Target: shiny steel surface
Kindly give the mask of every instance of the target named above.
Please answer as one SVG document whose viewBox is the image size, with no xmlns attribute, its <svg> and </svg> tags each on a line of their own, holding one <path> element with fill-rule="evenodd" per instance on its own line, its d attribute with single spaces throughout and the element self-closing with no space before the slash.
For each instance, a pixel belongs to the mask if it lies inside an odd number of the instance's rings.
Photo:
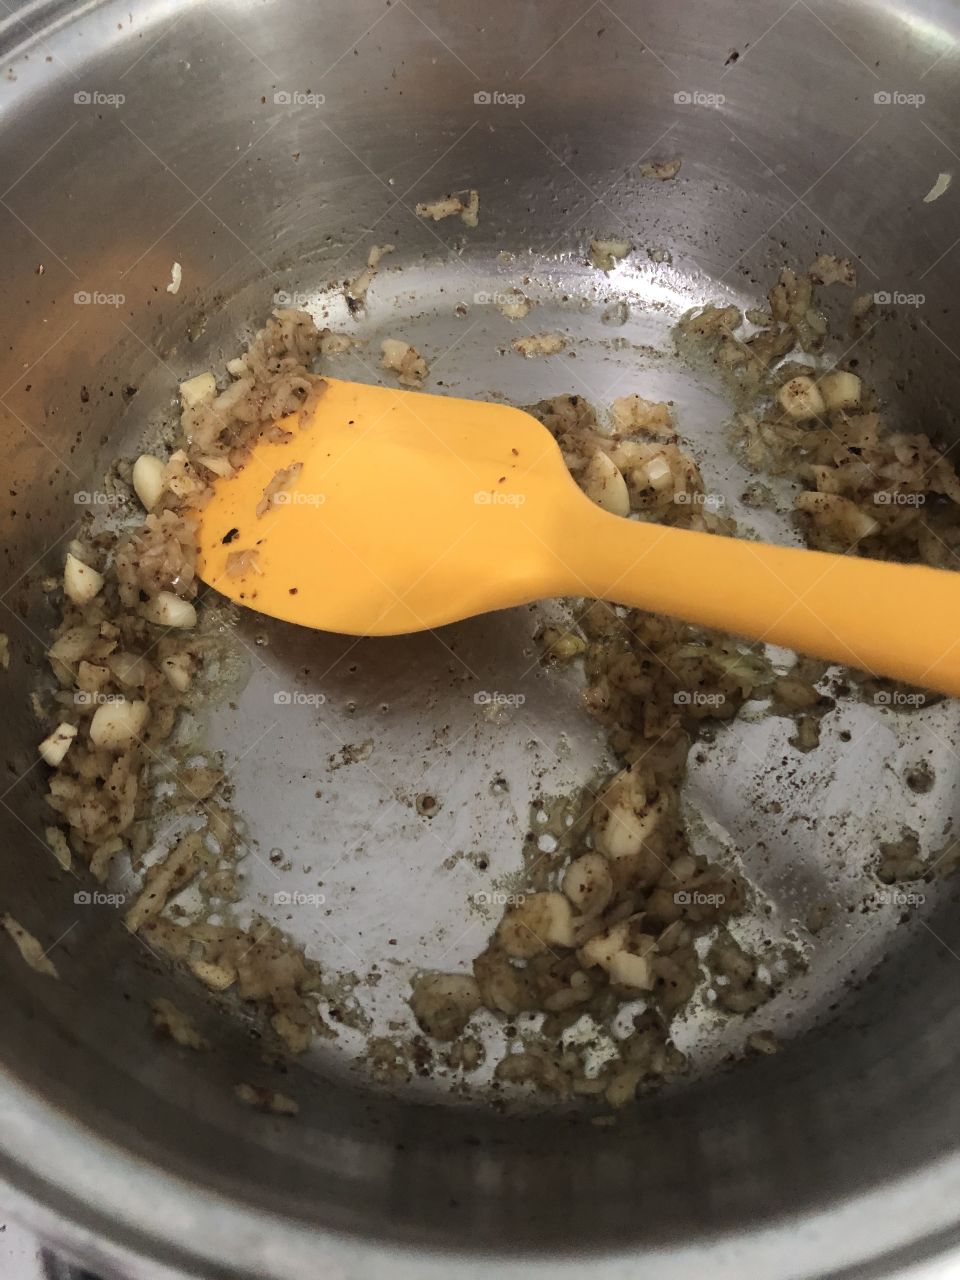
<svg viewBox="0 0 960 1280">
<path fill-rule="evenodd" d="M 686 306 L 720 296 L 756 299 L 783 263 L 804 266 L 821 250 L 856 256 L 863 290 L 925 297 L 885 308 L 856 353 L 898 422 L 949 442 L 958 436 L 957 185 L 924 204 L 939 174 L 956 169 L 960 12 L 950 3 L 576 3 L 476 5 L 430 1 L 168 3 L 25 4 L 0 19 L 0 222 L 5 291 L 0 320 L 0 403 L 5 499 L 0 510 L 0 629 L 11 635 L 12 669 L 0 675 L 3 702 L 0 903 L 55 950 L 59 984 L 26 970 L 1 938 L 0 1165 L 6 1206 L 102 1274 L 270 1277 L 274 1280 L 503 1274 L 793 1279 L 838 1275 L 938 1279 L 960 1273 L 959 930 L 952 886 L 926 887 L 923 908 L 862 910 L 877 841 L 911 827 L 938 849 L 959 813 L 954 704 L 908 713 L 854 703 L 829 716 L 818 752 L 791 756 L 785 721 L 740 722 L 707 745 L 686 793 L 701 846 L 738 856 L 771 904 L 771 928 L 786 934 L 825 895 L 839 908 L 810 953 L 810 972 L 759 1014 L 788 1041 L 780 1054 L 721 1071 L 745 1029 L 694 1014 L 677 1032 L 697 1068 L 684 1086 L 644 1099 L 611 1130 L 535 1111 L 502 1115 L 427 1080 L 391 1092 L 373 1087 L 356 1065 L 361 1036 L 321 1042 L 281 1086 L 302 1102 L 296 1123 L 238 1111 L 232 1086 L 266 1071 L 249 1022 L 215 1017 L 201 990 L 170 972 L 126 933 L 111 907 L 79 907 L 37 835 L 46 824 L 28 693 L 52 617 L 41 587 L 106 466 L 173 413 L 175 382 L 232 355 L 281 293 L 370 342 L 335 368 L 342 377 L 375 378 L 378 340 L 401 335 L 428 355 L 432 389 L 521 403 L 572 390 L 600 403 L 630 391 L 671 399 L 708 482 L 757 533 L 790 538 L 788 523 L 740 504 L 744 480 L 720 434 L 730 408 L 714 384 L 675 360 L 668 330 Z M 584 783 L 605 762 L 602 738 L 578 708 L 575 676 L 537 667 L 533 639 L 544 610 L 520 610 L 424 636 L 358 643 L 245 618 L 232 628 L 245 675 L 211 717 L 206 737 L 225 757 L 248 828 L 247 900 L 300 938 L 325 966 L 384 976 L 358 995 L 377 1029 L 401 1015 L 413 968 L 467 964 L 491 926 L 470 900 L 516 868 L 532 800 Z M 529 331 L 568 330 L 576 358 L 545 362 L 500 353 L 517 332 L 488 299 L 529 276 Z M 164 993 L 193 1013 L 218 1050 L 190 1057 L 151 1035 L 146 1002 Z M 479 228 L 418 220 L 413 203 L 472 186 L 482 195 Z M 350 319 L 340 288 L 375 243 L 393 243 L 360 321 Z M 584 265 L 586 243 L 597 232 L 627 234 L 638 251 L 609 279 Z M 639 161 L 683 156 L 676 182 L 642 182 Z M 287 891 L 322 892 L 328 912 L 273 902 Z M 917 795 L 903 778 L 923 758 L 934 767 L 933 789 Z M 526 701 L 490 715 L 476 694 L 521 693 Z M 342 746 L 372 741 L 364 762 L 343 765 Z M 427 821 L 414 803 L 428 789 L 442 807 Z M 184 267 L 180 293 L 165 291 L 174 260 Z M 624 300 L 630 313 L 620 326 L 603 313 Z"/>
</svg>

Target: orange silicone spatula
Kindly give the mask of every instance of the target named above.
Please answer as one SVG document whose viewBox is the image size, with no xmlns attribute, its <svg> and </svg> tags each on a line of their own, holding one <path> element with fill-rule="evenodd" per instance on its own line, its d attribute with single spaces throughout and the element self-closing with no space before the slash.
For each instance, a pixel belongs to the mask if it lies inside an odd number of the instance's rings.
<svg viewBox="0 0 960 1280">
<path fill-rule="evenodd" d="M 548 430 L 521 409 L 330 379 L 304 425 L 286 443 L 260 441 L 239 473 L 218 481 L 200 522 L 200 574 L 207 583 L 239 604 L 289 622 L 353 635 L 389 635 L 428 629 L 471 616 L 548 597 L 585 596 L 631 605 L 960 696 L 960 574 L 766 544 L 628 520 L 605 512 L 580 492 Z"/>
</svg>

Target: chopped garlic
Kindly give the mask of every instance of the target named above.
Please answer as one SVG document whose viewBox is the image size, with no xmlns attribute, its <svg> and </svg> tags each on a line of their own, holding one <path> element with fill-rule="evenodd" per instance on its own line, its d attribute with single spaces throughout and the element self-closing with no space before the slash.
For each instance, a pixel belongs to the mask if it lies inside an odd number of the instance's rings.
<svg viewBox="0 0 960 1280">
<path fill-rule="evenodd" d="M 571 904 L 567 897 L 557 891 L 529 894 L 520 902 L 506 911 L 498 927 L 497 938 L 508 955 L 517 958 L 529 958 L 542 953 L 552 946 L 572 946 L 574 942 L 573 919 Z"/>
<path fill-rule="evenodd" d="M 140 615 L 149 622 L 170 628 L 190 629 L 196 626 L 197 620 L 196 610 L 192 604 L 170 592 L 162 591 L 154 598 L 140 607 Z"/>
<path fill-rule="evenodd" d="M 160 667 L 171 686 L 179 692 L 185 692 L 190 686 L 192 679 L 192 660 L 188 654 L 178 654 L 167 657 L 160 662 Z"/>
<path fill-rule="evenodd" d="M 167 1035 L 179 1045 L 199 1052 L 209 1048 L 209 1043 L 198 1031 L 192 1019 L 169 1000 L 162 998 L 158 998 L 152 1002 L 152 1022 L 155 1029 Z"/>
<path fill-rule="evenodd" d="M 625 920 L 620 922 L 609 929 L 591 938 L 580 948 L 579 957 L 585 967 L 599 966 L 607 968 L 615 955 L 624 949 L 629 933 L 629 922 Z"/>
<path fill-rule="evenodd" d="M 236 1086 L 234 1091 L 237 1098 L 246 1104 L 259 1110 L 279 1115 L 294 1116 L 299 1113 L 299 1106 L 296 1101 L 284 1094 L 273 1090 L 256 1087 L 246 1083 L 241 1083 Z"/>
<path fill-rule="evenodd" d="M 182 382 L 179 387 L 179 391 L 182 407 L 186 409 L 192 409 L 204 404 L 210 403 L 216 397 L 217 391 L 216 380 L 212 372 L 207 371 Z"/>
<path fill-rule="evenodd" d="M 477 191 L 471 190 L 465 203 L 459 196 L 451 195 L 429 202 L 416 204 L 416 212 L 419 217 L 436 221 L 458 215 L 467 227 L 474 227 L 478 225 L 479 196 Z"/>
<path fill-rule="evenodd" d="M 804 491 L 794 498 L 795 508 L 817 518 L 821 528 L 828 530 L 835 536 L 851 544 L 871 535 L 880 529 L 880 523 L 867 512 L 863 511 L 856 503 L 840 495 L 822 492 Z"/>
<path fill-rule="evenodd" d="M 802 375 L 790 379 L 778 392 L 777 399 L 784 412 L 795 421 L 805 421 L 823 414 L 826 407 L 823 397 L 815 382 L 810 378 Z"/>
<path fill-rule="evenodd" d="M 59 979 L 59 974 L 54 964 L 47 956 L 42 944 L 9 914 L 4 914 L 2 918 L 3 927 L 13 940 L 26 964 L 40 974 Z"/>
<path fill-rule="evenodd" d="M 632 394 L 614 400 L 610 405 L 614 429 L 617 433 L 624 434 L 641 431 L 660 436 L 674 436 L 674 429 L 670 407 L 666 402 L 652 402 L 645 399 L 638 394 Z"/>
<path fill-rule="evenodd" d="M 117 754 L 127 750 L 134 745 L 149 719 L 149 704 L 140 700 L 131 701 L 118 697 L 115 701 L 104 703 L 97 708 L 90 725 L 90 737 L 95 746 Z"/>
<path fill-rule="evenodd" d="M 546 627 L 542 637 L 542 651 L 545 658 L 560 663 L 569 661 L 584 652 L 587 647 L 586 639 L 570 631 L 564 631 L 551 627 Z"/>
<path fill-rule="evenodd" d="M 594 817 L 594 847 L 606 857 L 614 861 L 639 854 L 660 823 L 666 811 L 663 797 L 651 804 L 647 789 L 647 782 L 642 772 L 630 767 L 617 774 L 599 798 Z"/>
<path fill-rule="evenodd" d="M 419 1025 L 428 1034 L 441 1041 L 452 1041 L 462 1033 L 470 1017 L 482 1004 L 479 986 L 475 978 L 469 974 L 433 972 L 424 975 L 416 981 L 409 1004 Z"/>
<path fill-rule="evenodd" d="M 652 962 L 648 954 L 639 955 L 625 950 L 615 953 L 606 969 L 612 983 L 644 990 L 653 989 L 655 978 Z"/>
<path fill-rule="evenodd" d="M 235 469 L 226 457 L 204 455 L 197 459 L 198 463 L 204 467 L 215 475 L 225 478 L 233 475 Z"/>
<path fill-rule="evenodd" d="M 464 207 L 458 196 L 451 195 L 446 197 L 429 202 L 416 204 L 416 210 L 417 216 L 435 221 L 459 214 Z"/>
<path fill-rule="evenodd" d="M 65 594 L 75 604 L 82 605 L 90 603 L 103 587 L 104 579 L 102 575 L 69 552 L 66 558 L 63 582 Z"/>
<path fill-rule="evenodd" d="M 39 745 L 39 753 L 42 759 L 49 765 L 55 768 L 61 764 L 78 732 L 76 726 L 63 722 Z"/>
<path fill-rule="evenodd" d="M 607 272 L 613 269 L 618 261 L 628 257 L 633 247 L 626 239 L 606 238 L 593 238 L 590 242 L 588 258 L 591 264 L 600 269 Z"/>
<path fill-rule="evenodd" d="M 642 177 L 659 181 L 666 181 L 675 178 L 681 167 L 683 161 L 679 158 L 668 161 L 647 162 L 640 165 L 639 170 Z"/>
<path fill-rule="evenodd" d="M 288 491 L 295 483 L 303 468 L 303 463 L 299 462 L 278 470 L 265 487 L 255 510 L 256 516 L 261 518 L 276 505 L 283 505 L 287 500 Z"/>
<path fill-rule="evenodd" d="M 566 339 L 558 333 L 542 333 L 526 337 L 513 339 L 512 346 L 518 353 L 527 358 L 556 355 L 566 347 Z"/>
<path fill-rule="evenodd" d="M 320 347 L 321 354 L 325 356 L 335 356 L 343 354 L 356 344 L 356 340 L 347 334 L 336 332 L 329 329 L 324 329 L 321 334 Z"/>
<path fill-rule="evenodd" d="M 851 261 L 829 254 L 821 254 L 814 262 L 809 269 L 808 273 L 812 279 L 827 286 L 838 283 L 852 287 L 856 286 L 856 269 Z"/>
<path fill-rule="evenodd" d="M 591 852 L 582 855 L 571 862 L 563 876 L 561 887 L 563 892 L 580 913 L 585 916 L 597 915 L 605 910 L 613 896 L 614 885 L 608 861 L 601 853 Z"/>
<path fill-rule="evenodd" d="M 820 381 L 819 386 L 826 408 L 831 411 L 855 408 L 861 404 L 861 379 L 853 373 L 838 370 L 825 375 Z"/>
<path fill-rule="evenodd" d="M 947 172 L 940 172 L 936 181 L 931 189 L 923 199 L 923 203 L 930 203 L 940 198 L 948 189 L 952 180 L 952 175 Z"/>
<path fill-rule="evenodd" d="M 143 454 L 135 461 L 132 473 L 132 483 L 137 496 L 146 510 L 151 511 L 163 494 L 165 466 L 161 460 L 150 454 Z"/>
<path fill-rule="evenodd" d="M 513 288 L 497 296 L 496 308 L 508 319 L 522 319 L 527 315 L 533 305 L 532 300 L 524 295 L 521 290 Z"/>
<path fill-rule="evenodd" d="M 180 892 L 199 872 L 202 847 L 202 834 L 195 831 L 184 836 L 160 862 L 149 868 L 145 876 L 141 893 L 126 915 L 126 924 L 131 931 L 136 932 L 146 923 L 159 915 L 170 898 Z"/>
<path fill-rule="evenodd" d="M 368 253 L 366 269 L 353 280 L 347 282 L 345 288 L 345 294 L 348 305 L 352 312 L 362 309 L 365 305 L 368 290 L 377 272 L 382 258 L 396 249 L 393 244 L 379 246 L 373 245 Z"/>
<path fill-rule="evenodd" d="M 48 847 L 59 864 L 65 870 L 71 870 L 72 864 L 72 858 L 70 848 L 63 831 L 56 827 L 47 827 L 44 832 Z"/>
<path fill-rule="evenodd" d="M 395 373 L 399 383 L 412 387 L 421 387 L 428 372 L 428 366 L 422 355 L 412 346 L 397 339 L 387 338 L 381 344 L 381 366 Z"/>
<path fill-rule="evenodd" d="M 583 474 L 581 481 L 584 491 L 591 500 L 603 509 L 615 515 L 626 517 L 630 511 L 630 502 L 628 489 L 624 477 L 608 455 L 599 450 L 593 456 Z"/>
</svg>

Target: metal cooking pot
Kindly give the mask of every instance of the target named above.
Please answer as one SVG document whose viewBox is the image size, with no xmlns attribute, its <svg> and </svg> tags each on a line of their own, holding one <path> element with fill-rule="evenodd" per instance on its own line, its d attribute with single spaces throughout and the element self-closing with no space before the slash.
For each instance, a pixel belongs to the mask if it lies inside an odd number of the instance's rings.
<svg viewBox="0 0 960 1280">
<path fill-rule="evenodd" d="M 84 904 L 43 846 L 44 786 L 27 692 L 39 676 L 52 615 L 41 586 L 108 465 L 172 412 L 176 381 L 229 358 L 281 293 L 372 341 L 396 332 L 431 356 L 434 389 L 524 402 L 573 389 L 599 402 L 633 389 L 677 399 L 682 429 L 736 492 L 720 431 L 727 409 L 716 387 L 670 363 L 667 330 L 683 307 L 715 297 L 757 298 L 784 262 L 803 267 L 821 250 L 855 257 L 862 290 L 925 298 L 890 306 L 859 352 L 862 369 L 905 427 L 956 440 L 960 339 L 955 318 L 957 185 L 925 203 L 939 175 L 957 167 L 957 7 L 945 1 L 680 4 L 561 0 L 548 5 L 394 0 L 35 3 L 3 14 L 0 373 L 4 466 L 0 589 L 13 658 L 3 688 L 0 904 L 54 950 L 60 982 L 28 970 L 3 941 L 0 1161 L 7 1205 L 57 1246 L 107 1275 L 423 1277 L 506 1273 L 788 1278 L 960 1274 L 959 928 L 949 891 L 909 916 L 858 914 L 859 875 L 886 831 L 946 831 L 958 805 L 952 707 L 931 708 L 894 734 L 870 708 L 842 715 L 794 790 L 795 822 L 764 820 L 762 799 L 778 796 L 776 729 L 760 726 L 753 754 L 719 738 L 695 787 L 719 823 L 743 857 L 787 923 L 827 890 L 846 908 L 811 955 L 811 979 L 769 1015 L 798 1031 L 779 1054 L 724 1071 L 708 1060 L 680 1089 L 644 1098 L 611 1129 L 540 1110 L 506 1115 L 431 1087 L 379 1090 L 332 1044 L 290 1067 L 284 1087 L 302 1101 L 295 1123 L 238 1110 L 232 1086 L 265 1071 L 254 1026 L 216 1014 L 200 990 L 138 945 L 111 907 Z M 442 868 L 445 853 L 484 846 L 497 869 L 518 865 L 524 807 L 545 774 L 554 792 L 581 781 L 602 762 L 603 745 L 578 711 L 570 677 L 529 672 L 540 611 L 523 610 L 422 637 L 357 644 L 240 619 L 233 632 L 248 665 L 241 692 L 211 714 L 209 744 L 224 749 L 251 834 L 250 895 L 270 894 L 270 848 L 299 867 L 344 856 L 326 880 L 336 914 L 284 923 L 328 966 L 357 969 L 377 958 L 396 1003 L 411 965 L 465 965 L 485 934 L 461 904 L 482 882 Z M 537 328 L 566 327 L 578 356 L 558 366 L 500 354 L 512 331 L 487 296 L 525 276 L 540 306 Z M 215 1053 L 192 1056 L 152 1037 L 146 1002 L 172 995 L 217 1043 Z M 474 186 L 482 196 L 479 228 L 418 220 L 413 203 Z M 372 243 L 397 245 L 371 291 L 367 317 L 351 321 L 339 285 L 360 270 Z M 639 250 L 615 278 L 586 267 L 584 245 L 597 232 L 626 234 Z M 520 713 L 477 724 L 477 690 L 529 690 Z M 921 797 L 902 789 L 902 767 L 932 760 L 937 784 Z M 330 766 L 342 744 L 370 739 L 372 768 Z M 642 182 L 640 161 L 682 156 L 677 180 Z M 412 799 L 428 789 L 442 804 L 428 835 Z M 322 704 L 275 695 L 293 690 L 325 694 Z M 497 775 L 511 782 L 510 803 L 487 785 Z M 180 292 L 166 291 L 174 260 L 183 266 Z M 343 371 L 373 377 L 362 354 Z"/>
</svg>

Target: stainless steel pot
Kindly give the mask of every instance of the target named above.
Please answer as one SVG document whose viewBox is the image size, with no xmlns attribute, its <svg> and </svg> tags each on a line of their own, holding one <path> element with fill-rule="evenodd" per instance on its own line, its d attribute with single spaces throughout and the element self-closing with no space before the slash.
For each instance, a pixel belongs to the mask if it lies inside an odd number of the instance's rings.
<svg viewBox="0 0 960 1280">
<path fill-rule="evenodd" d="M 523 1274 L 739 1278 L 960 1274 L 960 1101 L 957 1096 L 959 931 L 950 893 L 907 922 L 858 915 L 859 876 L 882 832 L 912 822 L 945 832 L 958 806 L 952 708 L 934 708 L 895 737 L 870 715 L 827 743 L 830 780 L 809 765 L 792 835 L 777 836 L 743 778 L 776 795 L 779 781 L 732 739 L 704 775 L 714 811 L 741 850 L 766 835 L 773 854 L 746 859 L 788 923 L 827 886 L 846 909 L 814 958 L 811 981 L 776 1016 L 802 1030 L 781 1054 L 726 1072 L 706 1067 L 679 1091 L 645 1099 L 612 1130 L 540 1113 L 507 1116 L 430 1091 L 376 1091 L 328 1048 L 289 1072 L 303 1112 L 295 1124 L 237 1111 L 232 1085 L 264 1071 L 253 1027 L 216 1018 L 199 991 L 138 946 L 109 907 L 83 910 L 38 837 L 46 822 L 27 691 L 38 675 L 51 614 L 40 586 L 108 463 L 171 412 L 175 381 L 233 352 L 282 290 L 340 326 L 349 323 L 337 283 L 357 272 L 371 243 L 398 246 L 372 293 L 363 335 L 403 334 L 430 350 L 435 378 L 463 393 L 527 401 L 568 389 L 602 400 L 618 388 L 675 397 L 707 463 L 720 467 L 723 402 L 707 381 L 679 375 L 664 356 L 668 323 L 691 301 L 761 293 L 784 261 L 803 266 L 821 249 L 855 256 L 863 290 L 925 297 L 891 307 L 858 354 L 903 425 L 955 440 L 958 371 L 956 186 L 925 204 L 939 174 L 956 169 L 958 8 L 946 2 L 649 3 L 555 0 L 553 5 L 361 0 L 70 4 L 40 0 L 8 10 L 0 23 L 4 290 L 0 374 L 5 485 L 0 588 L 14 656 L 4 689 L 1 903 L 56 951 L 59 984 L 28 970 L 3 946 L 0 1160 L 7 1205 L 62 1248 L 108 1274 L 276 1277 Z M 440 852 L 484 845 L 501 870 L 516 864 L 524 808 L 542 771 L 557 791 L 594 769 L 603 752 L 564 679 L 529 674 L 535 614 L 522 611 L 427 637 L 376 645 L 285 633 L 250 618 L 235 629 L 251 665 L 242 695 L 214 715 L 210 741 L 226 750 L 256 854 L 278 846 L 300 866 L 341 849 L 338 919 L 293 924 L 327 964 L 380 960 L 398 932 L 409 964 L 466 961 L 483 931 L 449 914 L 474 883 L 444 880 Z M 509 328 L 484 296 L 526 274 L 545 323 L 574 327 L 583 342 L 563 372 L 500 356 Z M 171 993 L 216 1037 L 217 1052 L 194 1057 L 153 1040 L 145 1001 Z M 622 228 L 639 247 L 670 250 L 672 264 L 643 259 L 612 282 L 584 266 L 585 239 Z M 471 186 L 482 193 L 478 231 L 417 220 L 412 203 Z M 476 731 L 472 692 L 520 686 L 531 690 L 522 718 Z M 331 754 L 375 733 L 384 769 L 327 772 Z M 937 786 L 924 798 L 903 791 L 901 769 L 922 756 L 935 759 Z M 411 817 L 410 797 L 428 784 L 445 804 L 430 836 Z M 324 716 L 303 702 L 277 721 L 277 689 L 325 690 Z M 642 183 L 639 162 L 682 155 L 676 182 Z M 486 784 L 498 771 L 516 784 L 511 810 L 494 809 Z M 631 303 L 630 323 L 614 332 L 600 316 L 619 297 Z M 270 890 L 268 859 L 250 856 L 251 893 Z M 782 744 L 762 735 L 753 748 L 764 763 Z M 174 260 L 184 267 L 180 293 L 165 291 Z M 433 756 L 438 726 L 454 726 Z"/>
</svg>

